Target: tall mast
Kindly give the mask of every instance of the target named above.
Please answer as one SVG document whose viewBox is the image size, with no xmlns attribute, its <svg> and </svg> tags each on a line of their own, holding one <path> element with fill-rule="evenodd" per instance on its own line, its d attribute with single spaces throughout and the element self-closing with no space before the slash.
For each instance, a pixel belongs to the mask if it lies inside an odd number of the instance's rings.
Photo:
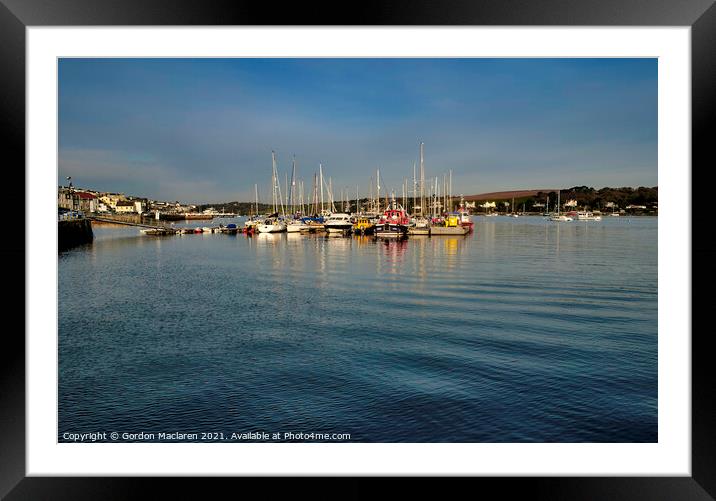
<svg viewBox="0 0 716 501">
<path fill-rule="evenodd" d="M 276 176 L 276 168 L 275 153 L 272 149 L 272 199 L 273 213 L 277 213 L 276 198 L 276 185 L 277 181 Z"/>
<path fill-rule="evenodd" d="M 319 163 L 319 174 L 320 180 L 319 178 L 320 192 L 320 197 L 321 213 L 323 212 L 324 208 L 323 187 L 323 181 L 322 164 Z"/>
<path fill-rule="evenodd" d="M 424 144 L 422 141 L 420 144 L 420 198 L 421 216 L 424 216 L 425 194 L 424 185 L 425 181 L 424 160 Z"/>
<path fill-rule="evenodd" d="M 452 168 L 451 170 L 450 168 L 449 173 L 448 195 L 449 199 L 449 211 L 452 211 Z"/>
<path fill-rule="evenodd" d="M 435 202 L 434 213 L 435 215 L 439 215 L 439 193 L 438 176 L 436 176 L 435 179 Z"/>
<path fill-rule="evenodd" d="M 301 216 L 304 216 L 303 203 L 303 188 L 302 181 L 298 181 L 298 206 Z"/>
<path fill-rule="evenodd" d="M 334 198 L 332 190 L 332 178 L 330 175 L 329 177 L 328 191 L 329 201 L 330 199 L 331 212 L 336 212 L 335 206 L 334 203 Z"/>
<path fill-rule="evenodd" d="M 255 215 L 258 216 L 259 212 L 258 192 L 258 188 L 256 183 L 255 186 L 255 208 L 256 210 Z"/>
<path fill-rule="evenodd" d="M 560 197 L 561 189 L 558 189 L 557 209 L 557 214 L 559 217 L 560 213 Z"/>
<path fill-rule="evenodd" d="M 403 184 L 403 203 L 403 208 L 407 207 L 406 198 L 407 180 L 407 178 L 405 178 Z"/>
<path fill-rule="evenodd" d="M 285 215 L 284 205 L 281 191 L 280 182 L 278 175 L 275 158 L 275 154 L 272 150 L 273 170 L 273 177 L 275 181 L 274 190 L 274 213 L 278 212 L 278 207 L 280 204 L 281 214 Z"/>
<path fill-rule="evenodd" d="M 318 206 L 319 201 L 318 196 L 318 186 L 317 182 L 318 180 L 317 175 L 314 171 L 314 177 L 312 197 L 313 209 L 312 213 L 315 215 L 319 213 Z"/>
<path fill-rule="evenodd" d="M 416 192 L 416 164 L 414 161 L 413 168 L 413 186 L 412 207 L 411 211 L 415 216 L 415 208 L 416 202 L 415 204 Z"/>
<path fill-rule="evenodd" d="M 379 169 L 377 169 L 377 175 L 376 179 L 377 189 L 377 194 L 376 198 L 377 202 L 377 212 L 380 213 L 380 182 Z"/>
<path fill-rule="evenodd" d="M 295 212 L 295 207 L 294 209 L 295 201 L 295 190 L 296 182 L 295 178 L 296 170 L 296 166 L 295 155 L 293 156 L 292 169 L 291 185 L 290 198 L 290 206 L 292 207 L 292 211 Z"/>
</svg>

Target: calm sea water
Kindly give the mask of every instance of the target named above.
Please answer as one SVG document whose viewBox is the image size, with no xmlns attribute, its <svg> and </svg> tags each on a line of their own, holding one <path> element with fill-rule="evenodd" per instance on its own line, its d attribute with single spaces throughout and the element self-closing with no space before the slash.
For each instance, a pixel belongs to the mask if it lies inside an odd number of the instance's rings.
<svg viewBox="0 0 716 501">
<path fill-rule="evenodd" d="M 277 235 L 254 236 L 211 234 L 162 237 L 142 236 L 136 228 L 95 226 L 95 243 L 59 255 L 59 441 L 68 441 L 66 433 L 119 432 L 121 441 L 148 440 L 146 436 L 122 438 L 122 433 L 156 434 L 150 441 L 160 441 L 158 433 L 221 433 L 227 442 L 233 433 L 285 433 L 350 434 L 351 442 L 657 442 L 657 218 L 605 218 L 600 222 L 554 223 L 539 217 L 475 217 L 477 231 L 465 237 L 413 237 L 406 241 L 375 242 L 372 238 Z"/>
</svg>

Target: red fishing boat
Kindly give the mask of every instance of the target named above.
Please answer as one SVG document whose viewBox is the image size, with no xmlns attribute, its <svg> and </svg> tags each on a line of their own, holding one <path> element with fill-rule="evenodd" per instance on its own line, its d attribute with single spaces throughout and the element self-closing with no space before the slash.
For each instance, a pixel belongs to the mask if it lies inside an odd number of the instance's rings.
<svg viewBox="0 0 716 501">
<path fill-rule="evenodd" d="M 404 208 L 393 199 L 391 203 L 380 217 L 374 228 L 374 233 L 376 237 L 402 237 L 407 236 L 410 219 Z"/>
</svg>

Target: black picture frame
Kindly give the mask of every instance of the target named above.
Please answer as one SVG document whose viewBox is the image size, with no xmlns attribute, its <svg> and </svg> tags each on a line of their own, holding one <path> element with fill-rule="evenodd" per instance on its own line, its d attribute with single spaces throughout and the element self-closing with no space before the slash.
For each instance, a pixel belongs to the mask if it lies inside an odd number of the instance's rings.
<svg viewBox="0 0 716 501">
<path fill-rule="evenodd" d="M 547 0 L 530 2 L 510 0 L 432 2 L 427 0 L 316 4 L 309 6 L 299 3 L 278 6 L 247 1 L 111 0 L 0 0 L 0 114 L 3 173 L 12 175 L 5 196 L 9 207 L 24 207 L 28 197 L 25 188 L 25 72 L 26 26 L 151 25 L 426 25 L 691 26 L 692 53 L 692 200 L 708 200 L 709 172 L 716 163 L 709 133 L 716 120 L 716 7 L 713 0 Z M 5 328 L 0 353 L 0 494 L 9 500 L 30 499 L 121 499 L 141 497 L 153 486 L 162 489 L 162 498 L 178 493 L 182 499 L 191 497 L 191 487 L 200 489 L 201 497 L 209 497 L 230 479 L 204 479 L 197 483 L 184 478 L 25 477 L 25 323 L 19 312 L 25 310 L 25 274 L 17 264 L 25 259 L 26 220 L 21 238 L 15 228 L 1 249 L 8 269 L 15 271 L 6 289 L 6 318 L 20 318 L 19 327 Z M 470 492 L 487 487 L 497 487 L 503 495 L 520 494 L 539 499 L 716 499 L 716 421 L 714 372 L 707 340 L 711 333 L 707 327 L 677 334 L 692 337 L 692 475 L 688 477 L 575 477 L 471 478 Z M 692 281 L 692 325 L 711 297 L 707 292 L 698 294 L 699 285 L 705 285 L 713 275 L 716 252 L 707 235 L 706 211 L 692 211 L 692 267 L 698 270 Z M 319 491 L 311 483 L 310 496 L 366 497 L 375 494 L 372 478 L 353 478 L 336 485 L 321 478 Z M 441 496 L 466 487 L 462 480 L 438 487 Z M 266 479 L 240 479 L 259 489 L 267 487 Z M 292 479 L 290 488 L 293 493 L 312 479 Z M 422 481 L 414 478 L 409 488 L 426 492 Z"/>
</svg>

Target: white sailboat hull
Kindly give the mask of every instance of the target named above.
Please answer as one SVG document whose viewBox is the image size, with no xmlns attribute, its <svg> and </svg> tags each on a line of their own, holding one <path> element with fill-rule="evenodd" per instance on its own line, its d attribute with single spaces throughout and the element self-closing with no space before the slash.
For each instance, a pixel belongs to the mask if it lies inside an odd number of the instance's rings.
<svg viewBox="0 0 716 501">
<path fill-rule="evenodd" d="M 287 230 L 286 224 L 281 223 L 276 224 L 262 224 L 258 226 L 258 231 L 261 233 L 274 233 L 283 232 Z"/>
</svg>

